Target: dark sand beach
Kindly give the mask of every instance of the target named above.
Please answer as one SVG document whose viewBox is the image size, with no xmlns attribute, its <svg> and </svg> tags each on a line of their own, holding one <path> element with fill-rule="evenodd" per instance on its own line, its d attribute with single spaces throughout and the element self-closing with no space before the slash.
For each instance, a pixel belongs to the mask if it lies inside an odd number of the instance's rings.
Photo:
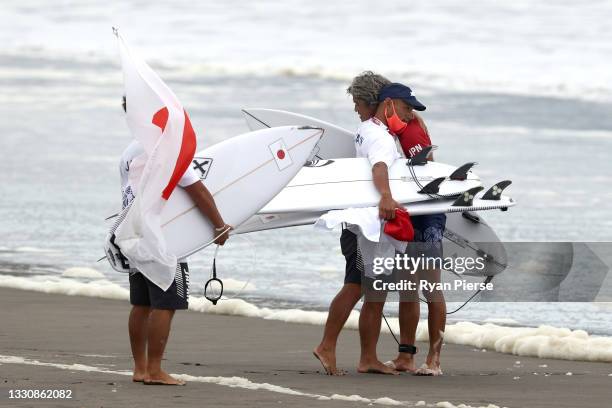
<svg viewBox="0 0 612 408">
<path fill-rule="evenodd" d="M 165 363 L 166 369 L 172 373 L 194 376 L 186 387 L 156 387 L 132 383 L 126 370 L 132 369 L 126 326 L 129 305 L 122 301 L 46 294 L 0 288 L 0 320 L 2 324 L 0 335 L 2 406 L 58 406 L 93 407 L 122 406 L 140 407 L 157 406 L 348 406 L 393 404 L 399 401 L 409 407 L 423 401 L 432 405 L 446 400 L 456 405 L 486 406 L 490 404 L 511 407 L 609 407 L 612 366 L 608 364 L 539 359 L 478 351 L 469 347 L 446 345 L 444 352 L 445 376 L 437 378 L 414 377 L 409 375 L 389 376 L 357 374 L 355 368 L 359 350 L 357 331 L 346 330 L 341 337 L 339 348 L 339 364 L 350 371 L 346 377 L 328 377 L 321 374 L 321 368 L 310 352 L 321 336 L 322 327 L 231 316 L 215 316 L 194 312 L 183 312 L 176 315 Z M 8 400 L 9 389 L 72 389 L 73 400 Z M 389 335 L 382 335 L 378 350 L 382 359 L 392 358 L 395 347 Z M 358 402 L 341 400 L 353 395 L 365 398 Z"/>
</svg>

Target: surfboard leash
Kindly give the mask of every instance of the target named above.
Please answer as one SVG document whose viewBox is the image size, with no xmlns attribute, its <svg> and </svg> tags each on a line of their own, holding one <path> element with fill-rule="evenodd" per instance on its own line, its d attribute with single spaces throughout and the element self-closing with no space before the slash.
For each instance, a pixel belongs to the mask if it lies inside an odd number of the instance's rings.
<svg viewBox="0 0 612 408">
<path fill-rule="evenodd" d="M 239 235 L 240 238 L 244 240 L 248 243 L 252 250 L 252 261 L 250 262 L 251 266 L 251 272 L 249 276 L 253 276 L 253 272 L 256 264 L 257 264 L 257 253 L 255 250 L 255 246 L 251 240 L 247 236 L 243 235 Z M 239 297 L 249 284 L 251 280 L 251 277 L 249 277 L 244 283 L 242 287 L 233 296 L 229 297 L 224 297 L 223 300 L 231 300 Z"/>
<path fill-rule="evenodd" d="M 212 271 L 212 275 L 206 282 L 204 288 L 204 297 L 208 300 L 214 305 L 221 299 L 223 292 L 223 283 L 221 279 L 217 278 L 216 265 L 216 259 L 218 251 L 220 245 L 217 244 L 213 258 Z M 208 294 L 210 288 L 211 292 L 213 290 L 212 287 L 213 283 L 218 283 L 220 286 L 220 290 L 217 296 L 212 296 Z"/>
<path fill-rule="evenodd" d="M 482 284 L 481 287 L 460 306 L 454 310 L 445 314 L 447 315 L 454 314 L 462 309 L 470 302 L 479 294 L 483 291 Z M 381 314 L 388 328 L 390 333 L 397 344 L 401 347 L 401 344 L 390 325 L 384 313 Z M 494 276 L 487 276 L 483 282 L 485 285 L 491 282 Z M 419 297 L 420 302 L 427 303 L 427 301 Z"/>
<path fill-rule="evenodd" d="M 448 198 L 439 194 L 426 192 L 425 186 L 421 184 L 418 178 L 414 169 L 413 159 L 408 157 L 406 164 L 408 168 L 412 178 L 415 183 L 420 190 L 422 192 L 432 199 L 435 199 Z M 434 150 L 434 146 L 430 146 L 433 147 L 426 152 L 428 153 L 432 150 Z"/>
<path fill-rule="evenodd" d="M 223 281 L 217 278 L 216 265 L 216 259 L 220 245 L 218 243 L 213 256 L 212 275 L 206 282 L 204 288 L 204 297 L 208 300 L 215 306 L 220 299 L 223 293 Z M 220 293 L 216 296 L 209 296 L 208 293 L 210 287 L 212 291 L 212 286 L 215 281 L 220 285 Z M 227 228 L 225 228 L 218 234 L 213 238 L 213 242 L 231 229 L 228 225 Z"/>
<path fill-rule="evenodd" d="M 427 163 L 427 157 L 431 151 L 438 149 L 436 145 L 432 145 L 427 147 L 419 153 L 413 157 L 407 158 L 406 165 L 408 168 L 411 176 L 416 185 L 420 189 L 419 193 L 425 194 L 432 199 L 446 199 L 454 197 L 460 194 L 439 194 L 439 185 L 447 179 L 454 180 L 465 180 L 467 176 L 467 173 L 477 162 L 470 162 L 463 165 L 456 169 L 450 176 L 437 178 L 425 185 L 420 182 L 413 167 L 416 165 L 423 165 Z"/>
<path fill-rule="evenodd" d="M 452 314 L 453 314 L 459 311 L 464 307 L 473 299 L 479 294 L 482 292 L 484 286 L 491 282 L 494 277 L 495 276 L 489 275 L 491 276 L 486 276 L 486 277 L 483 282 L 483 283 L 478 290 L 459 307 L 451 312 L 447 312 L 447 315 Z"/>
<path fill-rule="evenodd" d="M 216 263 L 216 258 L 217 258 L 220 245 L 217 245 L 214 252 L 210 278 L 206 282 L 204 288 L 204 297 L 214 305 L 216 305 L 219 300 L 230 300 L 238 297 L 246 288 L 250 282 L 251 278 L 247 279 L 241 289 L 237 291 L 235 295 L 231 297 L 223 297 L 223 292 L 224 288 L 222 280 L 217 276 Z M 256 251 L 253 250 L 253 257 L 251 264 L 253 269 L 256 262 Z M 213 285 L 216 282 L 220 289 L 218 294 L 215 295 Z M 249 245 L 254 249 L 254 244 L 246 237 L 242 235 L 240 237 L 246 240 Z M 216 239 L 230 229 L 226 229 L 213 239 Z M 213 292 L 213 296 L 208 294 L 209 291 Z"/>
</svg>

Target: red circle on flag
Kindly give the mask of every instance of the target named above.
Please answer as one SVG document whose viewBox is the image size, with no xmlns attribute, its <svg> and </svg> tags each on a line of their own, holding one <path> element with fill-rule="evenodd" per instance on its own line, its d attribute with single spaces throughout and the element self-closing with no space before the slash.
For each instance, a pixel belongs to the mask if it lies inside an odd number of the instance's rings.
<svg viewBox="0 0 612 408">
<path fill-rule="evenodd" d="M 285 154 L 284 149 L 283 151 L 282 149 L 277 151 L 277 157 L 282 160 L 283 159 L 285 158 Z"/>
</svg>

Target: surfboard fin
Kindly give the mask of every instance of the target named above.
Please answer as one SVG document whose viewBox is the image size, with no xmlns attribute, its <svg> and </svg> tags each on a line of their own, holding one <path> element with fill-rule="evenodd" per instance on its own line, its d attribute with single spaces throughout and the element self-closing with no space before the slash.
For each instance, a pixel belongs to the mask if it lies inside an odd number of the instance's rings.
<svg viewBox="0 0 612 408">
<path fill-rule="evenodd" d="M 414 156 L 411 158 L 409 158 L 406 164 L 415 166 L 416 165 L 425 165 L 427 162 L 427 158 L 432 150 L 434 149 L 434 145 L 431 145 L 426 147 Z"/>
<path fill-rule="evenodd" d="M 463 212 L 462 213 L 462 217 L 474 223 L 480 223 L 480 217 L 479 217 L 475 214 L 465 211 Z"/>
<path fill-rule="evenodd" d="M 500 200 L 503 190 L 507 188 L 512 182 L 509 180 L 505 180 L 500 182 L 499 182 L 494 185 L 483 195 L 482 199 L 485 200 L 494 200 L 496 201 Z"/>
<path fill-rule="evenodd" d="M 449 177 L 451 180 L 455 180 L 462 181 L 467 179 L 467 174 L 471 169 L 471 168 L 477 164 L 476 162 L 468 162 L 456 169 Z"/>
<path fill-rule="evenodd" d="M 437 194 L 439 191 L 439 187 L 442 182 L 447 178 L 444 177 L 439 177 L 430 182 L 421 189 L 418 193 L 421 194 Z"/>
<path fill-rule="evenodd" d="M 481 185 L 470 189 L 462 193 L 455 201 L 451 206 L 460 207 L 468 207 L 473 205 L 473 200 L 477 193 L 484 189 Z"/>
</svg>

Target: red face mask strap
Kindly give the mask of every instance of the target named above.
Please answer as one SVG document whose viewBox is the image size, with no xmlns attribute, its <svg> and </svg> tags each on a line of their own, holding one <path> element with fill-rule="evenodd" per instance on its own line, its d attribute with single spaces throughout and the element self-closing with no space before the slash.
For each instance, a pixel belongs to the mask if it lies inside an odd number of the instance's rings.
<svg viewBox="0 0 612 408">
<path fill-rule="evenodd" d="M 397 116 L 393 101 L 391 99 L 391 105 L 393 110 L 393 114 L 390 116 L 386 113 L 388 113 L 387 106 L 387 104 L 385 104 L 385 109 L 384 114 L 385 112 L 385 118 L 388 119 L 389 119 L 394 116 Z"/>
</svg>

